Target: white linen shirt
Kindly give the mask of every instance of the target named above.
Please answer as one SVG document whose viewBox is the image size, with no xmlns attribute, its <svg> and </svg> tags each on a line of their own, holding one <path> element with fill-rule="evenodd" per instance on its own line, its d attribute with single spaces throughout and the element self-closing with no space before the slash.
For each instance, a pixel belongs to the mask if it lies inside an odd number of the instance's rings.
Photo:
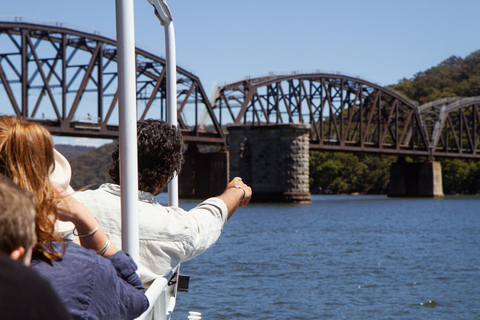
<svg viewBox="0 0 480 320">
<path fill-rule="evenodd" d="M 173 268 L 180 263 L 196 257 L 211 247 L 218 239 L 227 220 L 228 213 L 226 205 L 221 199 L 214 197 L 208 199 L 189 211 L 176 207 L 165 207 L 159 204 L 151 193 L 139 191 L 138 201 L 139 229 L 139 275 L 146 289 L 156 277 L 169 275 Z M 75 192 L 74 197 L 79 201 L 97 218 L 100 225 L 106 233 L 110 235 L 112 243 L 121 250 L 121 235 L 120 186 L 113 184 L 102 184 L 98 190 Z"/>
</svg>

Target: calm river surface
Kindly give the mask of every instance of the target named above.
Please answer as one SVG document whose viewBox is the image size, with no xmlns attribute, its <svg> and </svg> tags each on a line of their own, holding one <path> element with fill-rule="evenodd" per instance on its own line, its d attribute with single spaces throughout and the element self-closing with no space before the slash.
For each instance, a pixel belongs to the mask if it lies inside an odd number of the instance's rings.
<svg viewBox="0 0 480 320">
<path fill-rule="evenodd" d="M 199 311 L 204 319 L 480 319 L 480 197 L 448 196 L 442 199 L 400 199 L 383 196 L 312 196 L 311 204 L 252 204 L 237 211 L 227 224 L 219 241 L 203 255 L 182 264 L 180 273 L 191 276 L 189 293 L 180 293 L 172 320 L 187 319 L 188 310 Z M 190 210 L 198 201 L 180 200 L 180 206 Z M 161 204 L 166 202 L 161 195 Z"/>
</svg>

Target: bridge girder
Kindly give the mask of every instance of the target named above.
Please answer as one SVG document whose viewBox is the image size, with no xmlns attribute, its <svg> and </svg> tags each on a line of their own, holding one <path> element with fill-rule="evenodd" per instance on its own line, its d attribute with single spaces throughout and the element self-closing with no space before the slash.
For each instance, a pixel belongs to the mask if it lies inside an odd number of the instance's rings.
<svg viewBox="0 0 480 320">
<path fill-rule="evenodd" d="M 456 97 L 439 100 L 420 106 L 419 109 L 425 129 L 429 138 L 429 146 L 437 157 L 450 157 L 479 158 L 480 122 L 479 105 L 480 107 L 480 97 L 470 97 L 468 98 Z"/>
<path fill-rule="evenodd" d="M 217 116 L 221 124 L 226 112 L 229 121 L 235 124 L 247 123 L 257 125 L 276 123 L 311 123 L 310 149 L 320 150 L 366 152 L 393 154 L 407 154 L 428 156 L 427 139 L 421 125 L 419 113 L 414 104 L 398 94 L 375 84 L 359 79 L 337 74 L 317 73 L 319 74 L 299 74 L 271 76 L 245 80 L 218 88 L 213 105 Z"/>
<path fill-rule="evenodd" d="M 480 131 L 478 106 L 480 102 L 478 98 L 464 98 L 450 99 L 446 105 L 441 100 L 421 107 L 393 91 L 361 79 L 338 74 L 317 73 L 313 74 L 293 74 L 287 75 L 273 75 L 245 80 L 219 87 L 212 105 L 220 123 L 228 122 L 236 124 L 307 123 L 312 124 L 310 148 L 317 150 L 364 152 L 398 155 L 426 156 L 432 159 L 436 156 L 443 157 L 479 158 L 477 150 Z M 435 122 L 437 128 L 434 133 Z"/>
<path fill-rule="evenodd" d="M 0 22 L 0 45 L 3 49 L 0 55 L 0 96 L 11 105 L 3 104 L 0 108 L 1 113 L 10 114 L 43 124 L 54 135 L 105 138 L 118 138 L 117 85 L 117 58 L 116 41 L 99 35 L 66 28 L 61 25 L 45 25 L 22 22 Z M 226 145 L 226 138 L 213 112 L 209 101 L 198 77 L 181 68 L 177 67 L 178 126 L 181 130 L 186 142 L 222 145 Z M 166 119 L 166 93 L 165 60 L 142 49 L 136 47 L 137 71 L 137 106 L 138 120 L 149 118 Z M 200 127 L 201 116 L 208 121 Z"/>
</svg>

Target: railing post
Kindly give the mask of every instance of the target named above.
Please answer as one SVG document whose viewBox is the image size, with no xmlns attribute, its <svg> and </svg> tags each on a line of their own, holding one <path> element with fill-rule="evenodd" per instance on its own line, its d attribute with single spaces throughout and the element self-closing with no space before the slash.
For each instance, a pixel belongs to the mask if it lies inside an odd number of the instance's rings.
<svg viewBox="0 0 480 320">
<path fill-rule="evenodd" d="M 176 73 L 176 59 L 175 36 L 172 15 L 165 0 L 148 0 L 151 5 L 154 6 L 156 16 L 164 27 L 165 37 L 166 65 L 167 83 L 166 89 L 167 113 L 167 121 L 169 124 L 177 126 L 177 96 Z M 178 177 L 175 175 L 168 187 L 168 198 L 169 206 L 178 206 Z"/>
<path fill-rule="evenodd" d="M 164 22 L 165 35 L 166 51 L 167 94 L 167 120 L 169 124 L 177 126 L 177 97 L 176 74 L 176 58 L 175 41 L 173 21 L 170 19 Z M 173 206 L 178 207 L 178 177 L 176 174 L 168 186 L 169 194 L 168 200 L 169 202 L 169 206 Z"/>
<path fill-rule="evenodd" d="M 116 0 L 116 19 L 118 62 L 118 87 L 119 119 L 120 162 L 121 197 L 122 229 L 122 249 L 130 254 L 138 265 L 139 260 L 139 240 L 138 207 L 137 203 L 138 199 L 137 137 L 136 74 L 135 40 L 134 35 L 134 11 L 133 0 Z"/>
</svg>

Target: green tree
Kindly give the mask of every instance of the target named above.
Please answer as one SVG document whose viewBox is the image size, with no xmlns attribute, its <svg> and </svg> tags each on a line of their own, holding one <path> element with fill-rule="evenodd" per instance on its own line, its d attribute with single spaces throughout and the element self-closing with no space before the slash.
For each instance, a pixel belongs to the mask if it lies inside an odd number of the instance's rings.
<svg viewBox="0 0 480 320">
<path fill-rule="evenodd" d="M 386 193 L 388 188 L 390 164 L 395 161 L 395 157 L 390 157 L 375 155 L 329 152 L 324 152 L 312 151 L 310 154 L 310 188 L 312 193 L 352 193 L 356 192 L 361 193 L 378 194 L 382 194 Z"/>
</svg>

